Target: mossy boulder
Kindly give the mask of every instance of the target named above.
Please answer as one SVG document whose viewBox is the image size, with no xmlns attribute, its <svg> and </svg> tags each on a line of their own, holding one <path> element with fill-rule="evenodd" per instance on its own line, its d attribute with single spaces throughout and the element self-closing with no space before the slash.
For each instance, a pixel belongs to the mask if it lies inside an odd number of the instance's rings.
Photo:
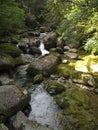
<svg viewBox="0 0 98 130">
<path fill-rule="evenodd" d="M 52 95 L 56 95 L 62 93 L 64 90 L 65 92 L 65 86 L 53 80 L 48 80 L 47 83 L 46 90 Z"/>
<path fill-rule="evenodd" d="M 58 57 L 53 55 L 48 55 L 50 56 L 46 56 L 38 60 L 31 63 L 28 68 L 27 71 L 30 76 L 35 76 L 37 74 L 43 74 L 44 76 L 48 76 L 53 73 L 56 69 L 57 66 L 59 62 L 59 58 Z"/>
<path fill-rule="evenodd" d="M 80 77 L 80 73 L 75 70 L 74 65 L 70 65 L 72 64 L 70 63 L 66 64 L 60 64 L 58 67 L 58 72 L 60 75 L 65 77 L 66 78 L 70 77 L 71 78 L 79 78 Z"/>
<path fill-rule="evenodd" d="M 20 55 L 21 51 L 16 45 L 9 43 L 2 43 L 4 44 L 0 44 L 0 52 L 1 56 L 3 53 L 6 54 L 11 55 L 13 57 L 18 57 Z"/>
<path fill-rule="evenodd" d="M 14 68 L 15 64 L 15 62 L 14 58 L 8 55 L 0 55 L 0 72 L 3 71 L 10 71 L 10 69 Z"/>
<path fill-rule="evenodd" d="M 34 83 L 36 84 L 42 82 L 43 80 L 43 75 L 41 74 L 37 74 L 35 77 L 34 75 L 33 82 Z"/>
<path fill-rule="evenodd" d="M 65 115 L 69 120 L 69 123 L 71 123 L 73 127 L 73 129 L 77 129 L 80 130 L 85 129 L 83 130 L 89 129 L 93 129 L 97 128 L 98 120 L 98 116 L 97 112 L 98 108 L 98 95 L 97 95 L 93 93 L 93 94 L 87 90 L 82 88 L 78 88 L 75 84 L 73 84 L 68 88 L 67 87 L 66 91 L 59 95 L 55 96 L 55 99 L 58 105 L 62 108 Z"/>
</svg>

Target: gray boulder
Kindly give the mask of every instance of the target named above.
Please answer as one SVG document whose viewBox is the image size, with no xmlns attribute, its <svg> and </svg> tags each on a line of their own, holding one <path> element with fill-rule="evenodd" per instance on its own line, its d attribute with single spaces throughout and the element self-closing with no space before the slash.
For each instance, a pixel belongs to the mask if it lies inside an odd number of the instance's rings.
<svg viewBox="0 0 98 130">
<path fill-rule="evenodd" d="M 52 48 L 55 48 L 57 43 L 56 44 L 57 38 L 57 34 L 54 32 L 50 32 L 50 34 L 49 32 L 45 38 L 44 37 L 45 48 L 48 50 Z"/>
<path fill-rule="evenodd" d="M 49 128 L 48 128 L 45 126 L 40 125 L 32 121 L 28 120 L 28 119 L 24 114 L 24 112 L 23 114 L 20 110 L 20 112 L 18 112 L 13 122 L 13 126 L 15 130 L 53 130 Z"/>
<path fill-rule="evenodd" d="M 27 71 L 29 75 L 35 76 L 35 75 L 40 73 L 44 75 L 44 76 L 48 76 L 56 70 L 56 66 L 57 66 L 59 62 L 59 58 L 56 56 L 50 55 L 45 57 L 44 57 L 36 61 L 31 63 L 28 68 Z"/>
<path fill-rule="evenodd" d="M 0 86 L 0 122 L 5 121 L 5 119 L 6 119 L 10 116 L 17 112 L 17 111 L 21 110 L 28 105 L 29 101 L 30 101 L 30 97 L 27 91 L 26 90 L 22 90 L 18 87 L 17 87 L 14 85 L 3 85 L 5 86 Z"/>
</svg>

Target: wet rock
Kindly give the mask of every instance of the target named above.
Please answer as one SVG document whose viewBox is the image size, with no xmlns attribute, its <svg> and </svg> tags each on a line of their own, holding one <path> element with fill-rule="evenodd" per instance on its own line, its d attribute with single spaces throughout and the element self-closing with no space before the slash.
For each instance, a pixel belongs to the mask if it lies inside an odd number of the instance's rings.
<svg viewBox="0 0 98 130">
<path fill-rule="evenodd" d="M 9 130 L 4 124 L 0 124 L 0 130 Z"/>
<path fill-rule="evenodd" d="M 66 51 L 68 52 L 64 52 L 65 55 L 72 59 L 76 59 L 78 56 L 78 54 L 77 53 Z"/>
<path fill-rule="evenodd" d="M 0 86 L 0 122 L 4 121 L 6 119 L 10 116 L 18 111 L 23 109 L 24 107 L 28 105 L 30 98 L 30 97 L 27 91 L 25 90 L 26 91 L 19 89 L 21 88 L 14 86 L 16 85 L 2 85 L 4 86 Z"/>
<path fill-rule="evenodd" d="M 43 80 L 43 75 L 41 74 L 36 74 L 38 75 L 34 76 L 33 83 L 38 84 L 36 83 L 41 83 Z"/>
<path fill-rule="evenodd" d="M 54 32 L 50 32 L 50 34 L 49 32 L 45 38 L 44 37 L 45 48 L 48 50 L 52 48 L 55 48 L 56 46 L 57 34 Z"/>
<path fill-rule="evenodd" d="M 40 73 L 46 76 L 48 76 L 56 70 L 56 66 L 57 66 L 59 62 L 59 58 L 57 56 L 49 55 L 50 56 L 46 56 L 36 61 L 31 63 L 28 68 L 27 70 L 28 74 L 33 76 Z"/>
<path fill-rule="evenodd" d="M 18 112 L 13 122 L 13 128 L 16 130 L 53 130 L 49 128 L 48 128 L 45 126 L 43 126 L 32 121 L 28 120 L 28 119 L 21 111 L 19 112 Z"/>
</svg>

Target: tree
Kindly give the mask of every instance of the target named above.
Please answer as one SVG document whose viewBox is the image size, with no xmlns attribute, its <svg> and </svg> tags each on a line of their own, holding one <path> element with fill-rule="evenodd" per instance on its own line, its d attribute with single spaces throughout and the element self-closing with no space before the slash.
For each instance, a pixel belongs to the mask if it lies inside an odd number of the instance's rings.
<svg viewBox="0 0 98 130">
<path fill-rule="evenodd" d="M 17 30 L 17 29 L 22 27 L 24 23 L 24 12 L 21 8 L 20 9 L 18 3 L 14 1 L 16 0 L 0 0 L 0 34 L 4 35 L 6 33 L 13 32 Z"/>
</svg>

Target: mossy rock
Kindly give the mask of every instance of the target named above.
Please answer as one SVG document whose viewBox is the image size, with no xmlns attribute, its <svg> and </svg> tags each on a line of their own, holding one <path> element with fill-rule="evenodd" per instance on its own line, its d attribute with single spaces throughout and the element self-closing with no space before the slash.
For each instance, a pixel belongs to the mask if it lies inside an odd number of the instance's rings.
<svg viewBox="0 0 98 130">
<path fill-rule="evenodd" d="M 41 74 L 36 74 L 38 75 L 34 76 L 33 83 L 37 84 L 42 82 L 43 80 L 43 75 Z"/>
<path fill-rule="evenodd" d="M 63 76 L 67 78 L 69 77 L 74 78 L 78 79 L 77 78 L 79 79 L 80 75 L 80 73 L 75 70 L 74 66 L 71 66 L 70 63 L 68 64 L 60 64 L 58 67 L 58 73 Z"/>
<path fill-rule="evenodd" d="M 83 128 L 84 130 L 88 129 L 97 128 L 94 126 L 97 126 L 98 122 L 98 116 L 97 112 L 98 106 L 98 95 L 94 94 L 93 94 L 87 90 L 81 88 L 77 88 L 73 83 L 73 87 L 66 89 L 66 91 L 60 95 L 59 96 L 55 96 L 56 101 L 58 105 L 62 108 L 64 113 L 67 117 L 69 119 L 69 123 L 71 123 L 72 124 L 74 129 L 82 130 Z"/>
<path fill-rule="evenodd" d="M 9 71 L 14 68 L 15 64 L 15 59 L 12 57 L 8 55 L 7 55 L 3 54 L 5 55 L 0 55 L 0 72 Z"/>
<path fill-rule="evenodd" d="M 0 44 L 0 54 L 2 55 L 4 53 L 12 56 L 13 57 L 18 57 L 20 55 L 21 51 L 16 45 L 9 43 L 2 43 L 4 44 Z"/>
<path fill-rule="evenodd" d="M 49 80 L 48 86 L 47 86 L 46 90 L 52 95 L 54 95 L 62 93 L 64 90 L 65 92 L 65 86 L 64 86 L 61 84 L 53 80 Z"/>
</svg>

